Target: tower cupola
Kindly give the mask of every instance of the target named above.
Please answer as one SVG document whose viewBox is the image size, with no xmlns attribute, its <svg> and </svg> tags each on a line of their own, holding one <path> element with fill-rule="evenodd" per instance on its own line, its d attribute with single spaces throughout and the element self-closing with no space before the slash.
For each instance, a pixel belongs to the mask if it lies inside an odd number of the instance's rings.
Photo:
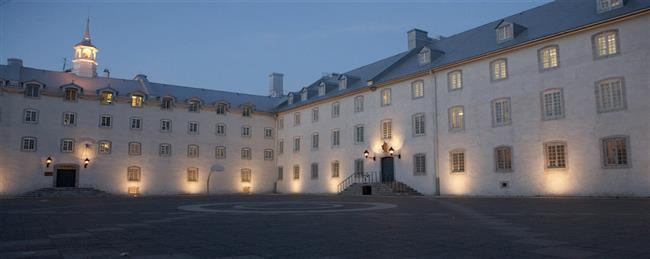
<svg viewBox="0 0 650 259">
<path fill-rule="evenodd" d="M 97 77 L 97 68 L 96 55 L 98 50 L 91 42 L 90 32 L 89 25 L 89 19 L 87 19 L 86 26 L 83 37 L 81 42 L 77 44 L 73 47 L 75 51 L 73 61 L 73 68 L 72 72 L 78 76 L 87 77 Z"/>
</svg>

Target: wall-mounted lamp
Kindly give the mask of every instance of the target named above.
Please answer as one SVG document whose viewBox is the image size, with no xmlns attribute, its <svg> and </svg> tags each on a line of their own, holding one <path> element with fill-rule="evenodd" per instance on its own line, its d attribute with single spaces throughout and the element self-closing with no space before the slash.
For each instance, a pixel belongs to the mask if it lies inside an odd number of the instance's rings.
<svg viewBox="0 0 650 259">
<path fill-rule="evenodd" d="M 368 159 L 372 159 L 374 162 L 376 159 L 376 157 L 374 156 L 370 157 L 369 155 L 369 151 L 367 150 L 365 150 L 364 153 L 363 152 L 365 158 Z"/>
<path fill-rule="evenodd" d="M 84 161 L 84 168 L 87 168 L 90 162 L 89 158 L 86 158 Z"/>
<path fill-rule="evenodd" d="M 394 156 L 394 153 L 395 151 L 393 147 L 390 147 L 389 151 L 388 149 L 388 152 L 390 156 Z M 401 159 L 401 154 L 398 154 L 396 155 L 398 159 Z"/>
<path fill-rule="evenodd" d="M 46 167 L 48 167 L 49 169 L 51 162 L 52 164 L 52 158 L 48 156 L 45 162 L 46 162 Z"/>
</svg>

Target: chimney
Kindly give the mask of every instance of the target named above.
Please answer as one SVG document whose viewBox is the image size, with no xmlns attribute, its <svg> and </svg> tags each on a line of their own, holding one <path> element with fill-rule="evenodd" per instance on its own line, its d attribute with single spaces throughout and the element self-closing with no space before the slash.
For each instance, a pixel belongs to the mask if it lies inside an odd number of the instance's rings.
<svg viewBox="0 0 650 259">
<path fill-rule="evenodd" d="M 432 39 L 428 37 L 427 32 L 419 29 L 413 29 L 407 32 L 408 40 L 408 50 L 412 50 L 412 49 L 421 47 L 432 42 Z"/>
<path fill-rule="evenodd" d="M 278 97 L 283 96 L 283 74 L 281 73 L 274 73 L 276 72 L 269 74 L 269 96 L 272 97 Z"/>
<path fill-rule="evenodd" d="M 16 67 L 21 67 L 23 66 L 23 62 L 22 59 L 14 58 L 9 58 L 7 59 L 7 63 L 9 66 Z"/>
</svg>

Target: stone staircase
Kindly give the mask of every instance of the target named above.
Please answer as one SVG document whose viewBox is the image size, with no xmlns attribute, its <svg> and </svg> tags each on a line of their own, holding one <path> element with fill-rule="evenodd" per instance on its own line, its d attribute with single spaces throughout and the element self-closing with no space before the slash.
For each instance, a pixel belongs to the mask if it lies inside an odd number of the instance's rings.
<svg viewBox="0 0 650 259">
<path fill-rule="evenodd" d="M 420 196 L 421 194 L 412 188 L 405 184 L 400 182 L 396 182 L 384 183 L 355 183 L 349 186 L 341 192 L 340 191 L 339 195 L 363 195 L 362 190 L 363 186 L 371 186 L 371 195 L 382 196 Z"/>
<path fill-rule="evenodd" d="M 39 197 L 49 197 L 47 198 L 56 197 L 94 197 L 109 196 L 110 194 L 103 191 L 92 188 L 86 188 L 64 187 L 60 187 L 58 188 L 43 188 L 33 191 L 24 194 L 18 197 L 26 198 Z"/>
</svg>

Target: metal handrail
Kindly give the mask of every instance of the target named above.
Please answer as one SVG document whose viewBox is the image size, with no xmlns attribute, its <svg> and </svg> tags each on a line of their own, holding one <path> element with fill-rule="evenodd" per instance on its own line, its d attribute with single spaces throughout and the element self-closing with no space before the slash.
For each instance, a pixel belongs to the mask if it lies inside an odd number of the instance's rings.
<svg viewBox="0 0 650 259">
<path fill-rule="evenodd" d="M 380 172 L 376 171 L 368 171 L 370 172 L 359 173 L 355 173 L 349 176 L 342 181 L 337 185 L 337 193 L 341 193 L 351 186 L 351 185 L 359 183 L 360 184 L 381 183 L 386 185 L 390 188 L 392 192 L 399 193 L 404 193 L 410 191 L 410 187 L 403 183 L 395 180 L 390 181 L 386 181 L 382 180 Z"/>
</svg>

